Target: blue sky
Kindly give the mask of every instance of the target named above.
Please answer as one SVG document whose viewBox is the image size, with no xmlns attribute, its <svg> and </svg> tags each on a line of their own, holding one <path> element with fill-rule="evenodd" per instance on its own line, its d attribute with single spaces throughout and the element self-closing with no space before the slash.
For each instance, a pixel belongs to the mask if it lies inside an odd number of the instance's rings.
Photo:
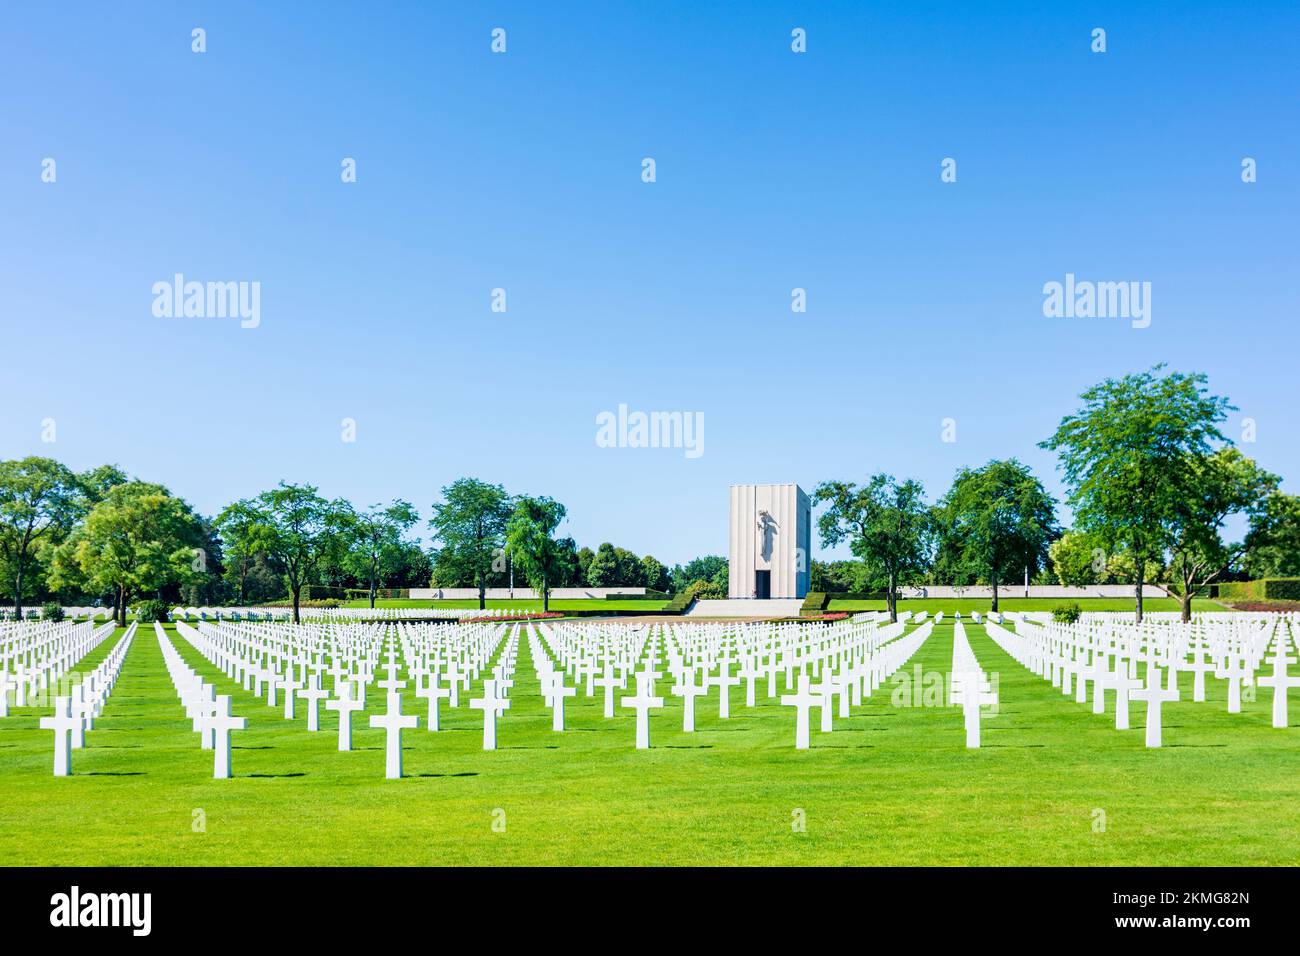
<svg viewBox="0 0 1300 956">
<path fill-rule="evenodd" d="M 937 497 L 959 466 L 1018 455 L 1060 493 L 1053 456 L 1036 448 L 1089 384 L 1163 362 L 1208 373 L 1213 390 L 1229 396 L 1258 429 L 1246 450 L 1300 491 L 1296 222 L 1300 222 L 1300 9 L 1294 3 L 1210 4 L 616 3 L 566 4 L 128 4 L 9 5 L 0 34 L 0 457 L 48 453 L 79 469 L 108 461 L 169 486 L 206 513 L 289 478 L 363 504 L 402 496 L 426 511 L 442 485 L 468 474 L 565 501 L 580 545 L 610 540 L 671 563 L 725 549 L 728 484 L 863 478 L 879 470 L 920 478 Z M 191 280 L 261 282 L 261 326 L 242 330 L 234 319 L 155 318 L 151 287 L 179 272 Z M 1152 283 L 1152 321 L 1044 318 L 1042 285 L 1065 277 Z M 618 407 L 703 413 L 705 451 L 597 447 L 595 417 Z M 1259 182 L 1241 183 L 1242 157 L 1256 158 Z M 808 312 L 790 312 L 791 288 L 807 289 Z M 357 159 L 358 182 L 340 183 L 342 158 Z M 807 30 L 808 53 L 790 52 L 792 28 Z M 207 53 L 190 52 L 192 28 L 207 29 Z M 939 182 L 944 157 L 957 159 L 957 183 Z M 492 28 L 507 30 L 507 53 L 489 51 Z M 508 312 L 490 312 L 491 289 L 506 289 Z M 1107 29 L 1107 52 L 1090 52 L 1092 28 Z M 41 182 L 43 158 L 57 160 L 57 183 Z M 642 158 L 656 160 L 657 182 L 641 182 Z M 941 442 L 942 419 L 956 419 L 957 442 Z M 340 441 L 342 418 L 356 420 L 357 441 Z M 41 442 L 45 418 L 56 421 L 56 442 Z"/>
</svg>

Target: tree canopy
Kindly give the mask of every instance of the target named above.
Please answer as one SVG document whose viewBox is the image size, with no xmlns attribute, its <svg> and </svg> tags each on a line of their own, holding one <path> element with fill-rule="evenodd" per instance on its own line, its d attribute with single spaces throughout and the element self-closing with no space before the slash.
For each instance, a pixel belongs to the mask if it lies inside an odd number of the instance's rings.
<svg viewBox="0 0 1300 956">
<path fill-rule="evenodd" d="M 1057 452 L 1077 528 L 1095 535 L 1108 549 L 1128 548 L 1136 562 L 1135 605 L 1137 619 L 1141 621 L 1143 586 L 1148 565 L 1159 564 L 1174 542 L 1174 521 L 1180 502 L 1194 494 L 1199 461 L 1211 452 L 1215 443 L 1227 441 L 1217 427 L 1233 407 L 1224 398 L 1208 393 L 1204 374 L 1162 373 L 1163 365 L 1149 371 L 1107 380 L 1082 392 L 1082 408 L 1062 420 L 1053 436 L 1040 446 Z"/>
<path fill-rule="evenodd" d="M 840 481 L 824 482 L 816 488 L 813 501 L 829 506 L 818 520 L 821 538 L 833 546 L 847 539 L 854 555 L 863 560 L 869 573 L 883 580 L 891 621 L 897 621 L 897 587 L 917 579 L 924 573 L 931 560 L 934 541 L 934 519 L 926 503 L 923 484 L 915 480 L 896 481 L 893 476 L 883 473 L 872 476 L 863 487 Z"/>
</svg>

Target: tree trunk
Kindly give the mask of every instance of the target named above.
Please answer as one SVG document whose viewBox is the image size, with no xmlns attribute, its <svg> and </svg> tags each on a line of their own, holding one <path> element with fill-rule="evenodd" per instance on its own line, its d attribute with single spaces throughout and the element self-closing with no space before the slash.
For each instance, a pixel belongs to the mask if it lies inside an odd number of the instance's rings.
<svg viewBox="0 0 1300 956">
<path fill-rule="evenodd" d="M 994 568 L 992 578 L 992 595 L 991 612 L 998 612 L 999 608 L 998 574 L 998 570 Z"/>
<path fill-rule="evenodd" d="M 485 610 L 485 601 L 486 583 L 485 576 L 480 573 L 478 583 L 478 590 L 479 610 L 481 611 Z"/>
<path fill-rule="evenodd" d="M 120 626 L 124 628 L 127 626 L 126 611 L 126 590 L 124 585 L 119 585 L 118 592 L 118 602 L 117 615 L 120 619 Z"/>
<path fill-rule="evenodd" d="M 292 592 L 292 620 L 295 624 L 300 623 L 300 616 L 299 612 L 300 602 L 300 586 L 291 586 Z"/>
<path fill-rule="evenodd" d="M 897 604 L 896 581 L 896 574 L 890 573 L 887 588 L 887 606 L 889 613 L 891 623 L 897 623 Z"/>
<path fill-rule="evenodd" d="M 17 563 L 17 569 L 15 585 L 15 596 L 14 600 L 15 616 L 16 620 L 21 621 L 23 608 L 22 603 L 23 563 L 20 557 Z"/>
<path fill-rule="evenodd" d="M 1137 623 L 1143 622 L 1143 600 L 1145 561 L 1139 558 L 1136 562 L 1135 605 L 1135 618 Z"/>
<path fill-rule="evenodd" d="M 549 587 L 546 575 L 542 574 L 541 584 L 543 603 L 543 613 L 549 612 Z"/>
<path fill-rule="evenodd" d="M 1180 596 L 1180 619 L 1182 623 L 1190 623 L 1192 614 L 1192 599 L 1196 589 L 1194 583 L 1194 575 L 1185 572 L 1182 574 L 1183 582 L 1182 592 Z"/>
<path fill-rule="evenodd" d="M 375 576 L 372 576 L 370 581 L 369 594 L 369 607 L 373 610 L 376 604 L 377 580 Z"/>
</svg>

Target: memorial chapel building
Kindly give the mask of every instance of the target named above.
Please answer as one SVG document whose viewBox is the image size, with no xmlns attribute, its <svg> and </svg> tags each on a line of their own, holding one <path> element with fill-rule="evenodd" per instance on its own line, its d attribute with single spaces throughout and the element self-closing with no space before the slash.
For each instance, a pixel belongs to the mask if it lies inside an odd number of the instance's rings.
<svg viewBox="0 0 1300 956">
<path fill-rule="evenodd" d="M 795 484 L 743 484 L 730 487 L 729 599 L 803 599 L 809 590 L 811 552 L 811 503 L 806 493 Z"/>
</svg>

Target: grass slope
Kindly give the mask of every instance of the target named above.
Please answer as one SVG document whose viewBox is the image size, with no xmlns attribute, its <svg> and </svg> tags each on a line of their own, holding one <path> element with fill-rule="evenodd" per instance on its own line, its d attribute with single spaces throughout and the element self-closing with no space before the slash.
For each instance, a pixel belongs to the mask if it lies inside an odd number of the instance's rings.
<svg viewBox="0 0 1300 956">
<path fill-rule="evenodd" d="M 384 780 L 383 734 L 354 716 L 354 753 L 337 753 L 335 715 L 323 710 L 321 733 L 307 734 L 302 703 L 294 723 L 224 678 L 178 637 L 173 642 L 249 719 L 249 730 L 234 735 L 233 780 L 213 781 L 211 752 L 201 750 L 172 689 L 151 627 L 139 633 L 113 695 L 66 779 L 51 777 L 52 734 L 38 729 L 36 710 L 17 711 L 0 725 L 0 860 L 4 865 L 675 864 L 1192 864 L 1295 864 L 1300 861 L 1300 730 L 1270 728 L 1267 691 L 1236 716 L 1225 713 L 1225 683 L 1210 679 L 1208 704 L 1190 703 L 1191 675 L 1183 675 L 1184 701 L 1165 708 L 1165 749 L 1143 748 L 1143 705 L 1133 703 L 1133 731 L 1115 732 L 1112 714 L 1095 716 L 1016 664 L 973 626 L 967 632 L 984 668 L 999 672 L 1002 707 L 984 721 L 984 749 L 966 752 L 959 709 L 893 707 L 888 683 L 830 735 L 819 734 L 814 716 L 811 751 L 793 750 L 793 710 L 769 702 L 747 711 L 742 687 L 733 689 L 731 720 L 717 719 L 717 690 L 697 702 L 697 734 L 681 733 L 681 702 L 658 685 L 669 706 L 652 717 L 652 751 L 634 751 L 631 710 L 605 721 L 599 697 L 569 699 L 567 732 L 552 733 L 524 640 L 512 705 L 499 724 L 500 751 L 483 753 L 478 711 L 443 709 L 443 732 L 411 731 L 403 737 L 407 779 Z M 952 626 L 943 625 L 908 666 L 947 673 Z M 404 709 L 422 714 L 421 702 L 407 695 Z M 791 822 L 802 811 L 807 832 L 795 832 Z M 1105 813 L 1105 832 L 1094 832 L 1097 810 Z M 369 712 L 381 706 L 372 688 Z"/>
</svg>

